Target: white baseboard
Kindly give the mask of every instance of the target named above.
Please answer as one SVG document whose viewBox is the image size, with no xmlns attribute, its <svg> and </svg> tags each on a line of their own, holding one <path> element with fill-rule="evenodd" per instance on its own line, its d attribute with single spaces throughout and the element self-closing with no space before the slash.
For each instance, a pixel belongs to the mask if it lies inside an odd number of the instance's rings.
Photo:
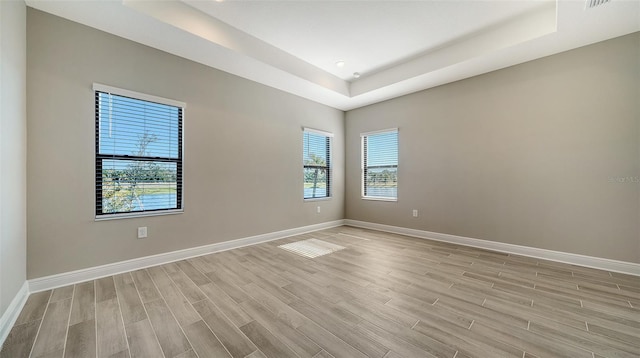
<svg viewBox="0 0 640 358">
<path fill-rule="evenodd" d="M 401 234 L 414 237 L 441 241 L 502 252 L 560 262 L 633 275 L 640 276 L 640 264 L 582 255 L 549 250 L 458 236 L 354 220 L 347 219 L 333 221 L 269 233 L 228 241 L 113 263 L 44 277 L 28 280 L 5 313 L 0 322 L 0 338 L 3 338 L 5 323 L 10 322 L 11 308 L 20 307 L 15 313 L 14 321 L 29 293 L 37 292 L 139 269 L 208 254 L 256 244 L 314 231 L 345 225 Z M 25 288 L 28 282 L 28 290 Z"/>
<path fill-rule="evenodd" d="M 26 280 L 11 302 L 4 313 L 0 317 L 0 347 L 1 347 L 9 334 L 18 317 L 24 306 L 29 295 L 29 286 Z"/>
<path fill-rule="evenodd" d="M 345 220 L 336 220 L 328 222 L 274 232 L 228 241 L 144 257 L 63 273 L 29 280 L 29 289 L 32 293 L 60 287 L 126 272 L 208 254 L 256 244 L 314 231 L 343 225 Z"/>
<path fill-rule="evenodd" d="M 640 276 L 640 264 L 570 253 L 530 247 L 498 242 L 471 238 L 453 235 L 400 227 L 368 222 L 347 219 L 343 221 L 345 225 L 405 235 L 420 238 L 446 242 L 496 251 L 548 260 L 626 274 Z"/>
</svg>

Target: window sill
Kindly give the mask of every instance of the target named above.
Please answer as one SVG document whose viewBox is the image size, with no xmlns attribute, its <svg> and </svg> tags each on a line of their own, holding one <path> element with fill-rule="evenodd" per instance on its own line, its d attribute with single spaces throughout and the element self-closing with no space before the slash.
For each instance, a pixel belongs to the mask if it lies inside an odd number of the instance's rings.
<svg viewBox="0 0 640 358">
<path fill-rule="evenodd" d="M 154 212 L 125 213 L 119 214 L 113 214 L 97 216 L 95 217 L 94 221 L 102 221 L 123 219 L 147 217 L 168 215 L 183 214 L 185 210 L 181 209 L 179 210 L 173 210 Z"/>
<path fill-rule="evenodd" d="M 305 203 L 306 202 L 325 201 L 333 199 L 331 198 L 333 197 L 321 197 L 319 198 L 307 198 L 303 199 Z"/>
<path fill-rule="evenodd" d="M 362 200 L 380 201 L 393 202 L 397 202 L 397 198 L 383 197 L 363 197 L 365 196 L 361 197 Z"/>
</svg>

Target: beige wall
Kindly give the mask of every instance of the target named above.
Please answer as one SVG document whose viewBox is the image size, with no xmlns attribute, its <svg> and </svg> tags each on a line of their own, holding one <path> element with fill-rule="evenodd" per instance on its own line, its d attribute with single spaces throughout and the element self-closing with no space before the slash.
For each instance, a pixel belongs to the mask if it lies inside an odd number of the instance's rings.
<svg viewBox="0 0 640 358">
<path fill-rule="evenodd" d="M 26 81 L 26 7 L 23 1 L 0 1 L 0 173 L 0 317 L 4 312 L 26 280 Z"/>
<path fill-rule="evenodd" d="M 640 176 L 640 34 L 636 33 L 480 76 L 347 112 L 346 119 L 346 218 L 462 236 L 640 263 L 639 207 L 640 185 L 637 181 Z M 360 162 L 359 133 L 399 126 L 399 198 L 396 203 L 360 200 Z M 412 218 L 412 209 L 419 209 L 419 218 Z"/>
<path fill-rule="evenodd" d="M 28 278 L 34 278 L 139 257 L 344 218 L 344 113 L 340 111 L 111 35 L 34 10 L 28 9 L 28 77 Z M 91 85 L 95 82 L 186 102 L 185 119 L 185 214 L 94 222 L 94 99 Z M 331 200 L 305 203 L 302 197 L 302 125 L 334 133 L 334 196 Z M 141 240 L 135 239 L 138 226 L 148 226 L 149 238 Z M 322 206 L 321 214 L 316 213 L 316 205 Z"/>
<path fill-rule="evenodd" d="M 635 262 L 640 262 L 640 184 L 634 181 L 640 176 L 640 34 L 631 35 L 348 112 L 339 111 L 29 8 L 27 37 L 28 161 L 28 278 L 39 277 L 118 261 L 344 218 Z M 94 222 L 94 114 L 92 84 L 96 82 L 186 102 L 185 129 L 185 214 L 178 215 Z M 395 203 L 360 200 L 360 132 L 400 127 L 399 201 Z M 330 201 L 302 202 L 301 126 L 334 132 L 334 196 Z M 149 239 L 139 240 L 135 238 L 137 226 L 149 226 Z M 419 209 L 420 217 L 411 218 L 411 209 Z M 321 215 L 314 212 L 317 205 L 322 207 Z"/>
</svg>

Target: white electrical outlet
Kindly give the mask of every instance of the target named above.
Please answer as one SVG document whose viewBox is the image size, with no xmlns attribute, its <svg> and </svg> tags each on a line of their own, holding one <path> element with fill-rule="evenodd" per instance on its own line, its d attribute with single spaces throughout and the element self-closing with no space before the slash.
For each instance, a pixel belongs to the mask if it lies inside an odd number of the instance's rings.
<svg viewBox="0 0 640 358">
<path fill-rule="evenodd" d="M 321 207 L 319 206 L 317 206 L 317 213 L 321 213 Z"/>
<path fill-rule="evenodd" d="M 137 232 L 138 239 L 147 238 L 147 227 L 138 227 Z"/>
<path fill-rule="evenodd" d="M 413 211 L 413 217 L 418 217 L 418 211 L 419 210 L 415 209 Z"/>
</svg>

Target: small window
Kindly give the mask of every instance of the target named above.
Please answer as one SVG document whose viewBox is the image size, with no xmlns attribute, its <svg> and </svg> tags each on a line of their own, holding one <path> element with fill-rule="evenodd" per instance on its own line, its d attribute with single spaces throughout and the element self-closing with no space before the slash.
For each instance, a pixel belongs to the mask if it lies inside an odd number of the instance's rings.
<svg viewBox="0 0 640 358">
<path fill-rule="evenodd" d="M 362 154 L 362 196 L 367 199 L 388 200 L 393 201 L 397 200 L 397 196 L 398 180 L 397 176 L 398 164 L 398 129 L 388 130 L 361 134 Z"/>
<path fill-rule="evenodd" d="M 96 197 L 96 218 L 170 213 L 182 210 L 183 135 L 182 130 L 185 103 L 95 84 L 95 107 Z"/>
<path fill-rule="evenodd" d="M 303 170 L 304 174 L 303 191 L 304 199 L 327 198 L 331 196 L 331 139 L 333 135 L 329 133 L 311 129 L 305 128 L 303 132 Z"/>
</svg>

